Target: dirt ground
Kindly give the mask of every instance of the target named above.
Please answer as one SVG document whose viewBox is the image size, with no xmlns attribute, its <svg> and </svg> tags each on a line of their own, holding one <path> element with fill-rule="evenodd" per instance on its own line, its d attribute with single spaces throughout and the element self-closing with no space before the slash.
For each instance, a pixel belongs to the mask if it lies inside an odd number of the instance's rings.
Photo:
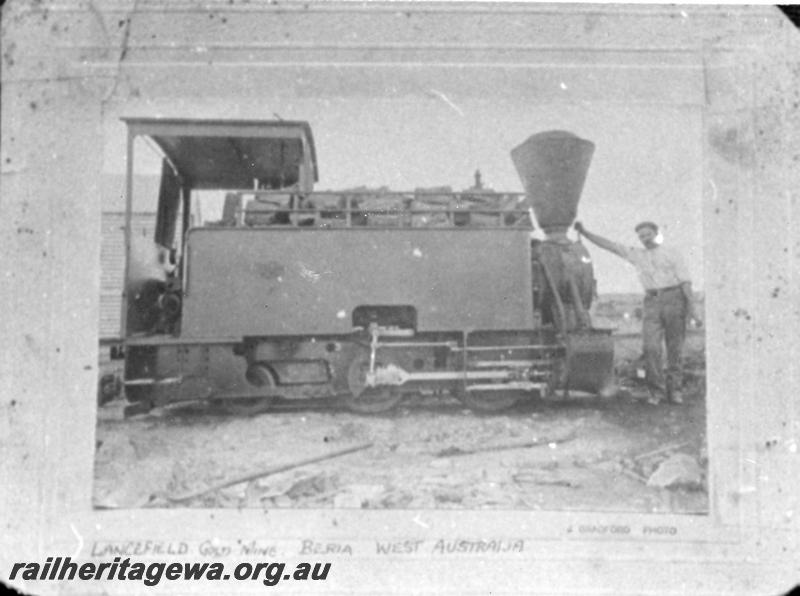
<svg viewBox="0 0 800 596">
<path fill-rule="evenodd" d="M 413 395 L 388 415 L 360 416 L 339 408 L 293 407 L 249 417 L 227 415 L 200 404 L 173 407 L 123 421 L 121 399 L 98 409 L 94 499 L 97 508 L 171 507 L 477 509 L 513 509 L 707 513 L 703 334 L 692 334 L 687 351 L 688 379 L 684 405 L 647 405 L 644 392 L 629 375 L 640 349 L 639 337 L 623 337 L 616 340 L 617 367 L 623 374 L 623 390 L 614 398 L 582 396 L 528 402 L 501 414 L 476 414 L 448 395 Z M 699 481 L 669 488 L 648 487 L 647 481 L 664 461 L 681 453 L 699 472 Z M 175 500 L 225 482 L 307 459 L 359 446 L 364 448 L 335 458 L 268 475 L 181 500 Z"/>
</svg>

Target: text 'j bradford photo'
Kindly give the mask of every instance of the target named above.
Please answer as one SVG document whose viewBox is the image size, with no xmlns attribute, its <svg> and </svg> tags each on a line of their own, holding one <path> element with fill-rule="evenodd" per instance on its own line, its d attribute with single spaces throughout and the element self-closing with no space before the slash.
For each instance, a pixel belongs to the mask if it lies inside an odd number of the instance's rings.
<svg viewBox="0 0 800 596">
<path fill-rule="evenodd" d="M 18 0 L 3 5 L 0 134 L 0 253 L 3 265 L 0 415 L 0 581 L 23 594 L 259 593 L 410 594 L 785 594 L 800 583 L 800 406 L 798 375 L 800 324 L 800 34 L 784 11 L 768 5 L 551 4 L 520 2 L 157 0 Z"/>
</svg>

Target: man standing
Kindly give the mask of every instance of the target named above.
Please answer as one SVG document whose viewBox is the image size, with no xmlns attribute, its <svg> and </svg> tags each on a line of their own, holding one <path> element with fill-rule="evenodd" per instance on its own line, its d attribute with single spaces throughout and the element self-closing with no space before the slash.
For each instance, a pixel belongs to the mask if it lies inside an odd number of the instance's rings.
<svg viewBox="0 0 800 596">
<path fill-rule="evenodd" d="M 644 248 L 627 247 L 587 231 L 580 222 L 575 222 L 575 229 L 593 243 L 602 248 L 618 255 L 634 265 L 645 291 L 642 330 L 646 380 L 650 393 L 650 404 L 658 404 L 663 396 L 675 403 L 682 403 L 682 354 L 688 320 L 694 318 L 699 324 L 700 320 L 695 310 L 689 273 L 681 254 L 673 248 L 662 246 L 657 240 L 659 227 L 654 223 L 647 221 L 637 225 L 635 230 Z M 667 362 L 666 384 L 663 369 L 663 351 L 662 344 L 666 344 Z"/>
</svg>

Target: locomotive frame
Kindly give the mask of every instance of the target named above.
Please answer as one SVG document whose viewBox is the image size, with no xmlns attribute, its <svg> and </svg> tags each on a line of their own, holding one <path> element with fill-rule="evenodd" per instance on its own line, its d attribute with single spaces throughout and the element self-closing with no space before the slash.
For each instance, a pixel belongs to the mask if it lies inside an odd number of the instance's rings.
<svg viewBox="0 0 800 596">
<path fill-rule="evenodd" d="M 128 118 L 128 159 L 126 195 L 126 260 L 121 329 L 127 416 L 181 400 L 212 400 L 238 413 L 252 413 L 268 410 L 276 398 L 289 400 L 341 398 L 356 413 L 378 413 L 393 408 L 408 391 L 451 392 L 475 410 L 500 411 L 529 397 L 572 389 L 610 395 L 613 391 L 613 348 L 609 331 L 593 328 L 589 312 L 595 284 L 589 256 L 582 244 L 568 241 L 560 228 L 543 240 L 530 240 L 534 226 L 530 198 L 520 193 L 499 193 L 476 187 L 460 194 L 443 189 L 397 193 L 385 191 L 313 191 L 318 175 L 313 138 L 308 123 L 280 121 L 211 121 Z M 148 136 L 163 155 L 154 244 L 156 262 L 138 263 L 130 229 L 134 176 L 134 139 Z M 222 218 L 209 226 L 191 225 L 192 192 L 211 189 L 225 195 Z M 578 196 L 588 162 L 578 176 Z M 573 138 L 557 133 L 558 142 Z M 151 274 L 162 265 L 163 274 Z"/>
</svg>

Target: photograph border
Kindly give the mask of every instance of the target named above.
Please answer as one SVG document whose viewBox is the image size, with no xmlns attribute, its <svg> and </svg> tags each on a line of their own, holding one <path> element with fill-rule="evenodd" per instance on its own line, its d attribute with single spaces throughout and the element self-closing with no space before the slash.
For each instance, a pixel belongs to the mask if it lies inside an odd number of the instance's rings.
<svg viewBox="0 0 800 596">
<path fill-rule="evenodd" d="M 329 588 L 341 591 L 403 591 L 403 586 L 453 586 L 454 578 L 476 589 L 515 590 L 530 578 L 532 589 L 599 590 L 609 586 L 633 593 L 646 582 L 655 591 L 676 590 L 686 576 L 709 591 L 742 590 L 755 577 L 776 586 L 793 566 L 782 553 L 797 542 L 793 509 L 790 474 L 797 471 L 797 410 L 792 400 L 798 316 L 792 305 L 798 290 L 789 283 L 798 266 L 798 244 L 785 246 L 800 219 L 788 192 L 798 177 L 788 172 L 797 142 L 787 128 L 799 78 L 772 43 L 797 44 L 775 8 L 569 6 L 478 3 L 286 3 L 245 7 L 221 2 L 140 5 L 133 14 L 129 3 L 111 2 L 99 9 L 65 1 L 34 7 L 18 2 L 4 8 L 3 162 L 4 212 L 3 236 L 14 263 L 11 273 L 37 301 L 24 303 L 8 283 L 10 351 L 3 361 L 4 391 L 13 396 L 5 423 L 8 454 L 2 470 L 15 486 L 3 490 L 3 511 L 15 512 L 17 521 L 9 522 L 10 558 L 34 560 L 58 553 L 89 559 L 112 543 L 145 550 L 144 556 L 197 554 L 205 544 L 217 558 L 234 557 L 242 542 L 259 541 L 275 545 L 282 558 L 329 557 L 341 569 Z M 163 510 L 92 510 L 91 497 L 94 440 L 96 375 L 99 274 L 100 187 L 95 172 L 102 170 L 103 115 L 134 97 L 140 109 L 153 109 L 138 95 L 149 81 L 134 72 L 149 65 L 129 60 L 132 22 L 225 13 L 271 19 L 270 26 L 298 32 L 312 19 L 329 19 L 331 30 L 386 31 L 394 13 L 421 13 L 428 36 L 444 18 L 473 25 L 476 18 L 497 27 L 505 19 L 538 19 L 554 28 L 553 20 L 595 22 L 585 39 L 604 33 L 619 40 L 630 34 L 632 45 L 686 44 L 699 54 L 707 108 L 704 120 L 704 239 L 719 250 L 706 250 L 708 516 L 539 511 Z M 329 50 L 301 40 L 282 44 L 291 59 L 279 58 L 277 67 L 306 66 Z M 407 555 L 381 556 L 374 545 L 378 541 L 423 540 L 427 548 Z M 157 48 L 163 56 L 138 48 L 159 69 L 181 50 Z M 469 50 L 471 28 L 441 32 Z M 757 542 L 766 545 L 761 565 L 743 566 Z M 372 48 L 383 57 L 409 50 L 389 43 Z M 776 210 L 760 209 L 759 199 L 766 194 L 778 200 Z M 214 31 L 197 28 L 192 34 L 214 44 Z M 125 592 L 137 588 L 120 584 L 96 588 Z M 680 13 L 689 12 L 700 25 L 681 23 Z M 497 540 L 497 551 L 469 544 Z M 787 232 L 771 238 L 759 231 L 769 227 Z M 345 50 L 370 55 L 369 44 Z M 771 402 L 759 403 L 764 387 L 770 388 Z M 85 158 L 73 149 L 95 147 Z M 53 33 L 69 24 L 69 34 Z M 521 552 L 511 545 L 524 540 Z"/>
</svg>

